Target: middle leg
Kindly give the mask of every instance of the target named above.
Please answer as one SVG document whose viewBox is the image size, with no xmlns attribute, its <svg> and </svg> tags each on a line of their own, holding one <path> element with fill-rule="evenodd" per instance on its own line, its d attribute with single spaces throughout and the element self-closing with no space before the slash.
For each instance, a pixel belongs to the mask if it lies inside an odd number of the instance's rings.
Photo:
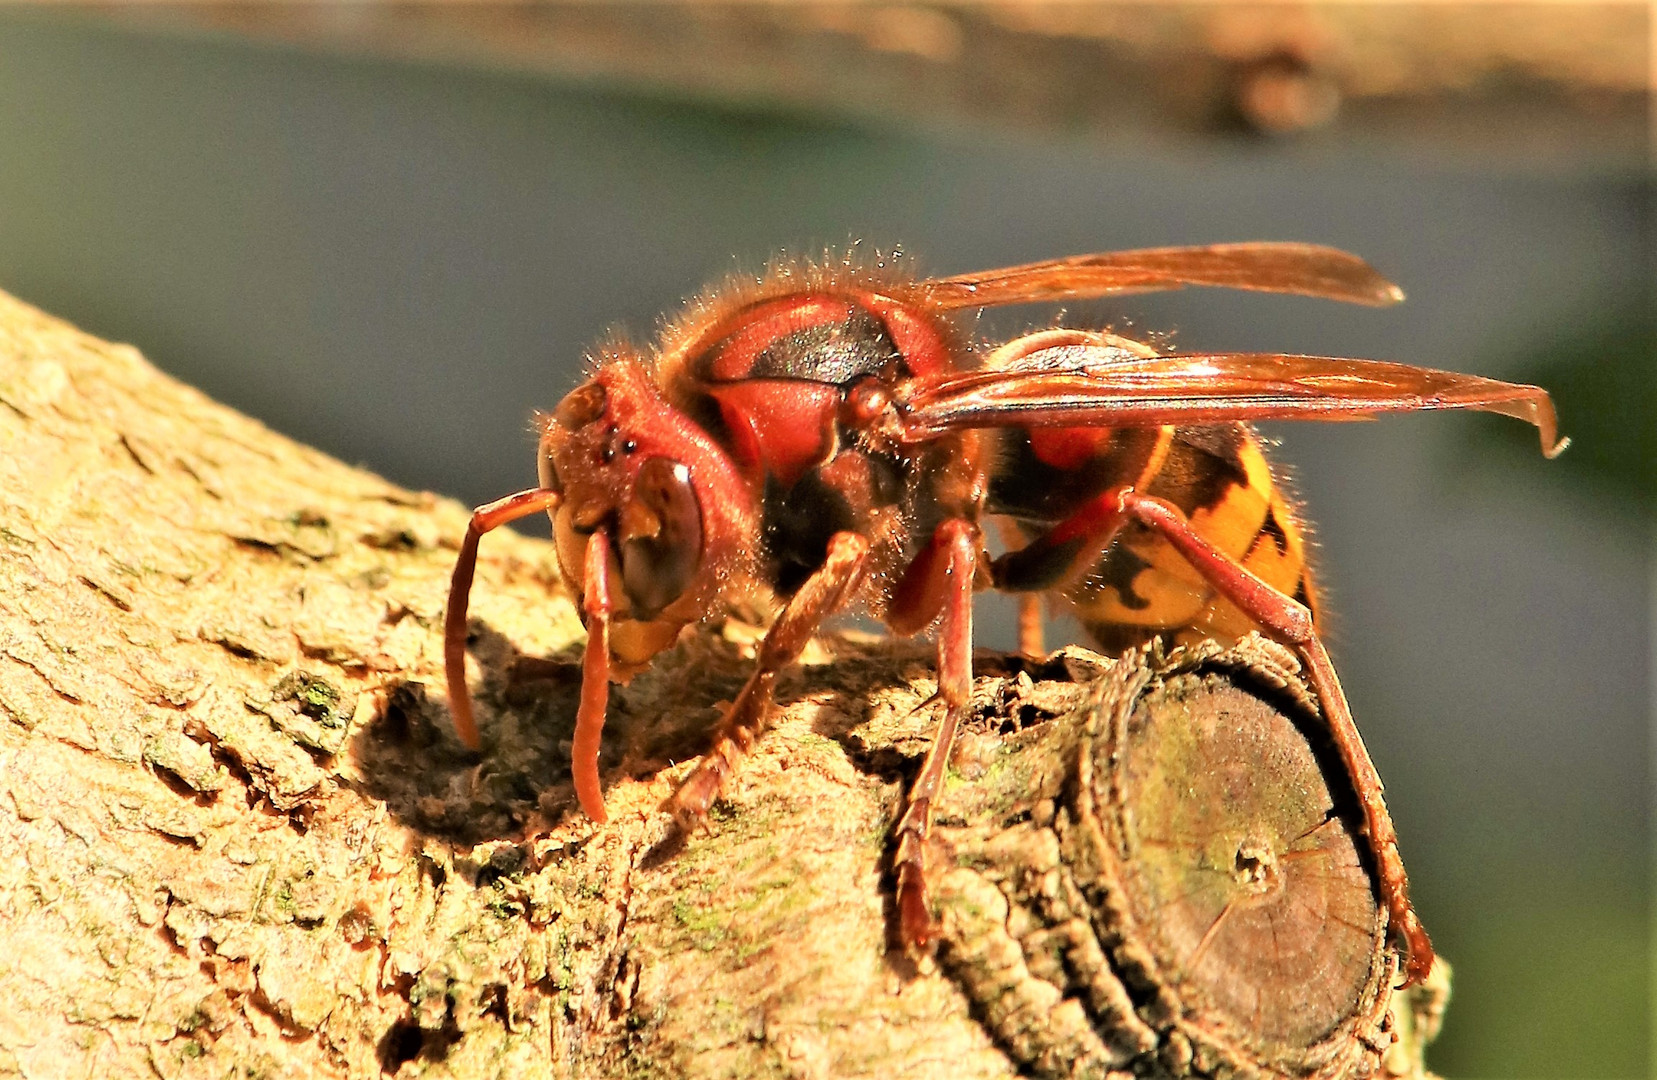
<svg viewBox="0 0 1657 1080">
<path fill-rule="evenodd" d="M 980 547 L 979 531 L 967 521 L 954 519 L 939 526 L 928 548 L 916 558 L 895 591 L 886 622 L 898 633 L 915 633 L 941 614 L 938 636 L 938 695 L 945 712 L 909 793 L 907 807 L 896 828 L 895 865 L 900 933 L 905 946 L 925 950 L 936 936 L 925 886 L 925 843 L 930 830 L 932 804 L 942 784 L 955 736 L 969 703 L 972 684 L 972 600 Z"/>
<path fill-rule="evenodd" d="M 1041 598 L 1036 593 L 1026 592 L 1018 595 L 1017 629 L 1019 654 L 1028 659 L 1040 659 L 1048 655 L 1045 646 L 1045 631 Z M 1007 550 L 1018 550 L 1026 539 L 1010 519 L 1002 518 L 998 520 L 998 532 Z"/>
<path fill-rule="evenodd" d="M 826 559 L 789 600 L 760 645 L 757 667 L 724 716 L 717 741 L 671 797 L 667 806 L 682 829 L 688 832 L 703 821 L 708 810 L 762 730 L 771 706 L 777 675 L 796 660 L 825 618 L 842 608 L 860 580 L 869 548 L 869 541 L 857 533 L 841 532 L 830 538 Z"/>
</svg>

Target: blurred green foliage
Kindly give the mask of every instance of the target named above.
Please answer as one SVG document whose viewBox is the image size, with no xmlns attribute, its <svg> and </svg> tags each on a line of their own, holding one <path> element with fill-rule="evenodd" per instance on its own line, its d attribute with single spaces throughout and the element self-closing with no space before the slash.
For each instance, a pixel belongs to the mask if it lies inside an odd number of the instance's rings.
<svg viewBox="0 0 1657 1080">
<path fill-rule="evenodd" d="M 1464 949 L 1451 958 L 1458 972 L 1477 969 L 1482 979 L 1502 985 L 1503 994 L 1452 995 L 1442 1039 L 1428 1050 L 1429 1067 L 1451 1078 L 1574 1077 L 1597 1080 L 1648 1076 L 1650 940 L 1647 913 L 1626 888 L 1611 887 L 1587 895 L 1581 881 L 1549 881 L 1546 855 L 1538 850 L 1532 889 L 1506 897 L 1502 910 L 1483 913 L 1478 933 L 1464 938 Z"/>
</svg>

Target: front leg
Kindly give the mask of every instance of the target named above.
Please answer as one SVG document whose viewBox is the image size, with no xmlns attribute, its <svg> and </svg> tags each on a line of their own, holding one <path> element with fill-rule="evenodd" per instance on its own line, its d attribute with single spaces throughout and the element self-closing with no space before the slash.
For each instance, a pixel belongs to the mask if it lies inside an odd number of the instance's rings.
<svg viewBox="0 0 1657 1080">
<path fill-rule="evenodd" d="M 940 524 L 929 546 L 914 560 L 895 590 L 886 620 L 897 633 L 915 633 L 941 615 L 938 639 L 938 697 L 944 705 L 944 715 L 909 794 L 908 805 L 897 826 L 895 858 L 900 933 L 905 946 L 925 951 L 936 936 L 925 888 L 925 843 L 930 829 L 932 803 L 941 786 L 959 724 L 969 704 L 972 682 L 972 599 L 981 545 L 977 529 L 967 521 L 956 519 Z"/>
<path fill-rule="evenodd" d="M 682 829 L 688 832 L 699 824 L 764 727 L 772 702 L 777 674 L 794 662 L 826 618 L 842 608 L 861 578 L 870 543 L 857 533 L 839 532 L 830 539 L 825 561 L 789 600 L 760 645 L 757 667 L 721 721 L 718 740 L 669 799 L 668 808 Z"/>
<path fill-rule="evenodd" d="M 453 570 L 444 634 L 446 676 L 453 722 L 461 742 L 470 750 L 480 749 L 481 741 L 473 716 L 470 697 L 465 680 L 465 659 L 469 595 L 474 576 L 479 543 L 483 534 L 512 521 L 556 508 L 562 500 L 562 493 L 550 489 L 538 488 L 519 492 L 475 509 Z"/>
</svg>

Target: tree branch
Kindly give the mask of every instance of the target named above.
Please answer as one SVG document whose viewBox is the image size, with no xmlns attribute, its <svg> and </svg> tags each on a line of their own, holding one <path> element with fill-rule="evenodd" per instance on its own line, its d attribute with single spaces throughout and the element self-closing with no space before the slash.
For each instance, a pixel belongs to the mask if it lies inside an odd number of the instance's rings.
<svg viewBox="0 0 1657 1080">
<path fill-rule="evenodd" d="M 470 756 L 453 737 L 441 691 L 441 611 L 465 509 L 330 461 L 160 375 L 129 347 L 107 345 L 0 294 L 0 933 L 0 1068 L 24 1075 L 377 1076 L 865 1075 L 969 1077 L 1236 1073 L 1333 1076 L 1379 1068 L 1419 1076 L 1419 1032 L 1434 1026 L 1442 994 L 1391 995 L 1392 956 L 1352 822 L 1290 660 L 1263 642 L 1110 663 L 1074 650 L 1039 665 L 982 656 L 977 707 L 940 810 L 932 874 L 946 937 L 940 963 L 918 971 L 888 944 L 886 837 L 930 728 L 931 658 L 921 646 L 835 637 L 816 645 L 782 690 L 789 703 L 702 835 L 677 839 L 659 808 L 743 678 L 754 635 L 739 624 L 691 635 L 613 699 L 603 764 L 612 824 L 597 828 L 575 809 L 568 764 L 580 630 L 548 545 L 501 532 L 486 540 L 473 602 L 472 656 L 485 748 Z"/>
</svg>

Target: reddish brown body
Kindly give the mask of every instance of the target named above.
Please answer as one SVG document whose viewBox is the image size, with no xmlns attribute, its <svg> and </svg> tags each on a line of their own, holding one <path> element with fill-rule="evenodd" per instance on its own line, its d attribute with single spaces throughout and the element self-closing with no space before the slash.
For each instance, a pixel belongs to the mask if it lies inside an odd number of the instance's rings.
<svg viewBox="0 0 1657 1080">
<path fill-rule="evenodd" d="M 987 586 L 1025 594 L 1025 648 L 1039 649 L 1037 595 L 1061 598 L 1102 646 L 1121 647 L 1160 634 L 1233 637 L 1257 627 L 1300 652 L 1361 805 L 1384 897 L 1413 982 L 1426 974 L 1433 952 L 1413 911 L 1382 791 L 1314 625 L 1315 599 L 1300 522 L 1273 477 L 1248 419 L 1360 419 L 1391 411 L 1471 407 L 1534 422 L 1548 454 L 1558 452 L 1551 403 L 1540 389 L 1391 363 L 1275 354 L 1160 355 L 1147 345 L 1106 333 L 1062 328 L 1023 336 L 980 356 L 951 316 L 963 308 L 1204 284 L 1307 294 L 1360 303 L 1389 304 L 1402 295 L 1359 259 L 1331 249 L 1292 244 L 1243 244 L 1088 256 L 917 283 L 875 266 L 790 267 L 697 300 L 651 352 L 613 344 L 598 354 L 592 377 L 541 421 L 540 485 L 477 510 L 455 571 L 446 638 L 451 703 L 462 740 L 479 745 L 464 679 L 465 613 L 479 536 L 504 522 L 545 509 L 551 514 L 560 563 L 590 628 L 574 745 L 576 793 L 586 813 L 605 820 L 597 760 L 609 679 L 627 677 L 727 599 L 761 597 L 778 609 L 753 675 L 725 716 L 717 743 L 676 792 L 672 808 L 683 824 L 699 821 L 764 724 L 775 680 L 829 615 L 852 606 L 870 611 L 901 635 L 938 625 L 940 726 L 896 831 L 899 908 L 904 940 L 923 947 L 933 934 L 924 889 L 924 847 L 932 802 L 971 689 L 971 594 Z M 991 559 L 982 532 L 988 517 L 1010 522 L 1013 550 Z"/>
</svg>

